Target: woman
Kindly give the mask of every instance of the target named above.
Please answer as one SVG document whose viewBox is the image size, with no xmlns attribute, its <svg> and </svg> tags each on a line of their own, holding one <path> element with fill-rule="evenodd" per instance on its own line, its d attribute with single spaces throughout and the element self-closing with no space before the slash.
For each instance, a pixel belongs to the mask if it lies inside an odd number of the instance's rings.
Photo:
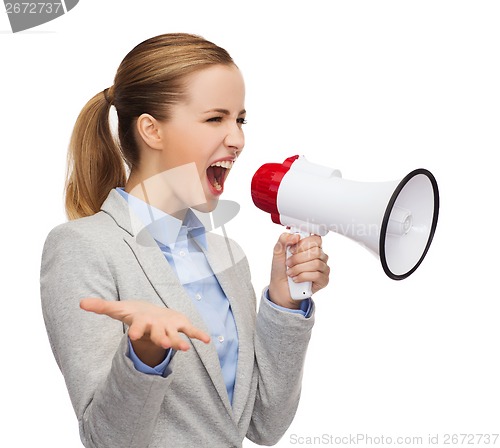
<svg viewBox="0 0 500 448">
<path fill-rule="evenodd" d="M 87 447 L 238 447 L 246 436 L 257 444 L 276 444 L 291 423 L 299 400 L 304 359 L 313 324 L 314 306 L 310 298 L 300 302 L 290 299 L 287 278 L 313 282 L 313 293 L 328 284 L 329 267 L 318 236 L 300 239 L 295 235 L 283 234 L 275 246 L 269 287 L 264 290 L 258 314 L 247 261 L 237 243 L 206 232 L 195 212 L 213 211 L 224 188 L 224 182 L 244 145 L 244 83 L 240 72 L 226 51 L 196 35 L 166 34 L 148 40 L 135 47 L 122 61 L 112 86 L 92 98 L 77 119 L 70 144 L 66 207 L 70 221 L 51 230 L 42 255 L 41 290 L 44 317 L 53 352 L 63 374 L 79 423 L 82 443 Z M 114 140 L 107 121 L 111 104 L 117 109 L 119 143 Z M 294 255 L 286 260 L 286 247 L 291 247 Z"/>
</svg>

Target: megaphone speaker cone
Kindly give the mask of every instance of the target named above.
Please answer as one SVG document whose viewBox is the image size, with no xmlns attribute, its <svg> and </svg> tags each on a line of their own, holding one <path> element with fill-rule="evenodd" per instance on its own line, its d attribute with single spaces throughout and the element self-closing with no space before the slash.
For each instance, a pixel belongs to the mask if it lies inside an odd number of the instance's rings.
<svg viewBox="0 0 500 448">
<path fill-rule="evenodd" d="M 386 209 L 381 228 L 379 246 L 379 253 L 382 266 L 386 274 L 394 280 L 401 280 L 406 278 L 416 270 L 423 260 L 431 244 L 437 225 L 439 209 L 439 194 L 437 182 L 432 173 L 425 169 L 416 169 L 403 178 L 392 195 Z"/>
</svg>

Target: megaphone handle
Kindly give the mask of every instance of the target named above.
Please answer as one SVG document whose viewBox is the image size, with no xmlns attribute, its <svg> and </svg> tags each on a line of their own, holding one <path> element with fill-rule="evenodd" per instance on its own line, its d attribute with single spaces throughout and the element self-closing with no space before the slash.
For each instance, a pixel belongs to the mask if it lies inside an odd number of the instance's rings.
<svg viewBox="0 0 500 448">
<path fill-rule="evenodd" d="M 295 300 L 303 300 L 312 297 L 312 282 L 305 282 L 297 283 L 292 280 L 292 278 L 288 277 L 288 282 L 291 298 Z M 300 239 L 310 236 L 310 233 L 299 230 L 292 227 L 290 230 L 290 233 L 296 233 L 300 235 Z M 292 255 L 290 252 L 289 247 L 287 247 L 287 259 Z"/>
</svg>

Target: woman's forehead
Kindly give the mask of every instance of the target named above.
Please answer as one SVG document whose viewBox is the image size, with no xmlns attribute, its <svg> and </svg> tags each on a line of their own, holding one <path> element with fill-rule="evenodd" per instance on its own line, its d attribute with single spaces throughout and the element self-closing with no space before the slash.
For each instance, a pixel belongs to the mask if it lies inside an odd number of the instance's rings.
<svg viewBox="0 0 500 448">
<path fill-rule="evenodd" d="M 196 72 L 190 75 L 187 81 L 186 88 L 188 103 L 194 107 L 205 108 L 205 110 L 218 109 L 226 109 L 232 112 L 236 109 L 240 112 L 244 107 L 245 88 L 243 78 L 240 71 L 236 66 L 215 65 Z"/>
</svg>

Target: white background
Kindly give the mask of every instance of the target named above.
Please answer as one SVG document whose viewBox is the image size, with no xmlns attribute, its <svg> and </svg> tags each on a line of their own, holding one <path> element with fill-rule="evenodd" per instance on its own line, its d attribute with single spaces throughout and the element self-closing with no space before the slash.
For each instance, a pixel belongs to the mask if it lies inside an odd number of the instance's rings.
<svg viewBox="0 0 500 448">
<path fill-rule="evenodd" d="M 66 150 L 72 126 L 81 108 L 94 94 L 111 85 L 118 63 L 134 45 L 156 34 L 178 31 L 197 33 L 228 49 L 243 72 L 247 86 L 247 146 L 229 178 L 224 196 L 241 204 L 241 213 L 226 226 L 227 232 L 243 246 L 250 260 L 255 287 L 258 293 L 268 280 L 273 244 L 283 229 L 252 204 L 249 187 L 252 174 L 264 162 L 280 162 L 290 155 L 303 154 L 311 161 L 340 169 L 346 179 L 373 181 L 398 180 L 415 168 L 424 167 L 433 172 L 440 186 L 441 202 L 439 225 L 427 258 L 414 275 L 399 283 L 386 278 L 377 259 L 354 242 L 333 233 L 323 238 L 332 269 L 330 286 L 316 295 L 317 318 L 307 358 L 301 403 L 293 423 L 278 447 L 296 446 L 308 437 L 366 434 L 372 437 L 403 437 L 439 435 L 442 447 L 445 433 L 500 433 L 499 214 L 498 166 L 500 103 L 500 7 L 497 1 L 222 1 L 116 1 L 82 0 L 73 10 L 59 19 L 23 33 L 11 34 L 6 13 L 0 13 L 0 95 L 2 310 L 1 393 L 4 415 L 1 438 L 11 446 L 80 447 L 77 426 L 63 380 L 50 351 L 42 318 L 39 297 L 39 267 L 43 242 L 50 229 L 65 220 L 62 203 Z"/>
</svg>

